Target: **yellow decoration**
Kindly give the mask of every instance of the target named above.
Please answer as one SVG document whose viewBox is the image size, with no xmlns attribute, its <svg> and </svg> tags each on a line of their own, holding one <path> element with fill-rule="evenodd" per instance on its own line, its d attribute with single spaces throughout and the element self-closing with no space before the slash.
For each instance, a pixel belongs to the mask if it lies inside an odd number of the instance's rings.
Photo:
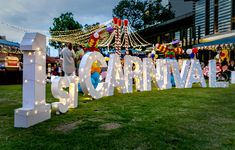
<svg viewBox="0 0 235 150">
<path fill-rule="evenodd" d="M 105 61 L 109 61 L 110 58 L 109 57 L 105 57 Z"/>
<path fill-rule="evenodd" d="M 95 61 L 92 65 L 92 67 L 100 67 L 101 65 L 101 63 L 97 61 Z"/>
<path fill-rule="evenodd" d="M 158 57 L 158 54 L 155 54 L 155 59 L 159 58 Z"/>
<path fill-rule="evenodd" d="M 100 73 L 101 71 L 100 65 L 101 66 L 100 62 L 96 61 L 92 64 L 91 73 L 96 72 Z"/>
<path fill-rule="evenodd" d="M 223 49 L 221 53 L 225 54 L 223 55 L 225 56 L 221 56 L 221 60 L 224 60 L 226 58 L 228 62 L 228 57 L 229 59 L 228 54 L 229 53 L 227 49 Z"/>
<path fill-rule="evenodd" d="M 97 67 L 92 67 L 91 69 L 91 73 L 96 72 L 100 73 L 101 72 L 101 68 Z"/>
</svg>

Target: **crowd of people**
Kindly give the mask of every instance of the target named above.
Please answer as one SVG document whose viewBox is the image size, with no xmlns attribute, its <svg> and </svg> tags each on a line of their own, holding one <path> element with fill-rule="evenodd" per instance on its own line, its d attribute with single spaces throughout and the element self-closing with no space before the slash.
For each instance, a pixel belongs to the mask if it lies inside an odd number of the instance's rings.
<svg viewBox="0 0 235 150">
<path fill-rule="evenodd" d="M 221 62 L 221 75 L 224 76 L 225 80 L 230 80 L 231 76 L 231 71 L 235 71 L 235 65 L 234 60 L 231 60 L 229 63 L 226 58 Z"/>
<path fill-rule="evenodd" d="M 218 61 L 216 64 L 216 74 L 217 80 L 230 81 L 231 79 L 231 71 L 235 71 L 235 64 L 234 60 L 227 61 L 226 57 L 224 60 L 220 62 Z M 209 71 L 208 62 L 205 63 L 201 62 L 201 65 L 203 69 L 203 73 L 206 78 L 210 77 L 209 76 Z"/>
</svg>

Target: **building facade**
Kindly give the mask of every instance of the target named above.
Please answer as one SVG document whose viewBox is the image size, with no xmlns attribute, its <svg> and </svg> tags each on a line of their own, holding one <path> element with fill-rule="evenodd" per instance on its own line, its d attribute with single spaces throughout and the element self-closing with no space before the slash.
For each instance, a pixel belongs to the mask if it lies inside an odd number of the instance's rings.
<svg viewBox="0 0 235 150">
<path fill-rule="evenodd" d="M 196 34 L 195 32 L 196 30 L 194 26 L 194 16 L 193 12 L 191 12 L 167 21 L 163 23 L 146 28 L 138 32 L 140 35 L 142 37 L 147 41 L 150 43 L 155 44 L 160 43 L 160 44 L 164 43 L 168 43 L 173 41 L 173 40 L 177 39 L 182 41 L 182 47 L 185 49 L 191 48 L 194 45 L 198 43 L 198 39 L 196 38 Z"/>
<path fill-rule="evenodd" d="M 215 55 L 210 54 L 215 53 L 218 57 L 221 62 L 225 59 L 228 63 L 231 60 L 235 60 L 235 0 L 198 0 L 195 5 L 195 27 L 196 29 L 197 37 L 199 40 L 201 42 L 193 47 L 197 47 L 204 52 L 202 56 L 203 59 L 200 59 L 200 61 L 212 59 L 216 58 L 215 57 Z M 206 57 L 205 58 L 205 53 L 208 53 L 209 51 L 212 52 Z"/>
<path fill-rule="evenodd" d="M 202 37 L 215 34 L 219 34 L 229 32 L 235 29 L 235 0 L 199 0 L 196 2 L 195 9 L 195 25 L 197 28 L 197 36 Z"/>
<path fill-rule="evenodd" d="M 181 0 L 168 0 L 164 3 L 168 3 L 170 2 L 172 6 L 172 10 L 174 11 L 175 15 L 175 17 L 181 16 L 185 14 L 190 13 L 193 11 L 194 3 L 193 1 Z"/>
</svg>

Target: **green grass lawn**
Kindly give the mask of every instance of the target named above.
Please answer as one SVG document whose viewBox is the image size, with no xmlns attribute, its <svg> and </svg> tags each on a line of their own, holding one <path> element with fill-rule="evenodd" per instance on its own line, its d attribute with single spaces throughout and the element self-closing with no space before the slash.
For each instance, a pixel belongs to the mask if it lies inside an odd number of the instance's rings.
<svg viewBox="0 0 235 150">
<path fill-rule="evenodd" d="M 21 85 L 11 85 L 9 86 L 0 86 L 0 150 L 5 149 L 58 149 L 56 150 L 65 149 L 109 149 L 107 150 L 134 149 L 140 150 L 149 149 L 223 149 L 235 149 L 235 85 L 231 85 L 230 88 L 223 89 L 219 88 L 214 89 L 210 88 L 203 89 L 198 87 L 191 89 L 176 89 L 160 91 L 154 89 L 150 92 L 136 92 L 132 94 L 116 94 L 112 97 L 106 97 L 99 100 L 92 100 L 79 94 L 79 107 L 75 109 L 70 109 L 68 113 L 60 115 L 53 113 L 51 119 L 27 129 L 13 128 L 14 114 L 14 109 L 21 107 L 22 100 Z M 47 85 L 47 101 L 50 103 L 57 100 L 52 97 L 49 85 Z"/>
</svg>

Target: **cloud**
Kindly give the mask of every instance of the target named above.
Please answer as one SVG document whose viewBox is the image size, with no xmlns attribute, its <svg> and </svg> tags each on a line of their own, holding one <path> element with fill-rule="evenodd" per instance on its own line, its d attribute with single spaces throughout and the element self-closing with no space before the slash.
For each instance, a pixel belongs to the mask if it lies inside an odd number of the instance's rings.
<svg viewBox="0 0 235 150">
<path fill-rule="evenodd" d="M 47 31 L 53 22 L 53 18 L 58 16 L 62 13 L 68 12 L 72 12 L 75 18 L 79 23 L 83 24 L 92 24 L 98 22 L 103 22 L 109 20 L 112 16 L 112 9 L 118 4 L 119 0 L 9 0 L 5 1 L 1 2 L 0 9 L 0 22 L 8 23 L 14 25 L 28 29 L 32 29 L 41 31 L 42 30 Z M 14 36 L 13 32 L 21 32 L 23 35 L 22 31 L 17 31 L 9 27 L 8 28 L 0 26 L 0 35 L 4 34 L 10 39 L 19 42 L 21 37 L 18 33 Z"/>
</svg>

